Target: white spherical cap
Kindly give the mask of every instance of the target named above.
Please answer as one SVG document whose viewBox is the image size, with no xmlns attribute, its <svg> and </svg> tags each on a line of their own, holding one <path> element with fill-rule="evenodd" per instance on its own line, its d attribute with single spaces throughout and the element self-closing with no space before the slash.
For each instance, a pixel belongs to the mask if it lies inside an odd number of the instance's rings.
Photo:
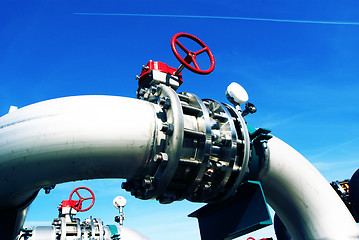
<svg viewBox="0 0 359 240">
<path fill-rule="evenodd" d="M 227 97 L 232 98 L 236 103 L 241 104 L 242 104 L 248 101 L 249 98 L 247 93 L 245 89 L 240 85 L 238 83 L 232 82 L 227 88 L 227 89 L 226 93 Z M 230 98 L 229 100 L 231 101 Z"/>
<path fill-rule="evenodd" d="M 114 207 L 118 209 L 121 207 L 124 207 L 125 206 L 127 201 L 126 200 L 125 198 L 121 196 L 118 196 L 114 198 L 113 203 Z"/>
</svg>

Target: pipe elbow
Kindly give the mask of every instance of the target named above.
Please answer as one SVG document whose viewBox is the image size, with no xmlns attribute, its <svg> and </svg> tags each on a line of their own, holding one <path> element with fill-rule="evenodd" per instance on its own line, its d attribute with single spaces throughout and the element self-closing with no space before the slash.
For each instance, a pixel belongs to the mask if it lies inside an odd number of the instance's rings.
<svg viewBox="0 0 359 240">
<path fill-rule="evenodd" d="M 6 208 L 16 206 L 27 200 L 37 189 L 63 182 L 87 179 L 104 178 L 128 178 L 133 177 L 140 173 L 153 150 L 157 128 L 157 114 L 161 110 L 151 103 L 129 98 L 109 96 L 78 96 L 50 100 L 23 107 L 0 118 L 0 184 L 2 188 L 0 195 L 1 208 Z"/>
<path fill-rule="evenodd" d="M 269 157 L 268 162 L 261 173 L 260 178 L 265 195 L 269 203 L 280 217 L 288 229 L 294 239 L 357 239 L 359 235 L 359 230 L 352 216 L 345 205 L 326 180 L 313 165 L 294 149 L 284 142 L 279 139 L 274 137 L 268 141 Z"/>
</svg>

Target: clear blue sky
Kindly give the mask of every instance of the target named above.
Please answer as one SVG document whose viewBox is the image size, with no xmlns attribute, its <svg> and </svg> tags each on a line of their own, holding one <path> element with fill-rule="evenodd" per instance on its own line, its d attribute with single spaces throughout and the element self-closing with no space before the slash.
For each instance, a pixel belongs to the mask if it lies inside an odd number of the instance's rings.
<svg viewBox="0 0 359 240">
<path fill-rule="evenodd" d="M 258 108 L 258 112 L 246 119 L 252 126 L 270 128 L 273 134 L 287 142 L 309 159 L 329 181 L 349 178 L 359 166 L 359 155 L 357 148 L 359 141 L 359 56 L 359 3 L 355 1 L 286 1 L 282 0 L 196 1 L 47 1 L 3 0 L 0 4 L 0 115 L 6 114 L 11 104 L 20 107 L 44 100 L 68 96 L 89 94 L 134 97 L 137 86 L 135 76 L 150 59 L 165 62 L 174 68 L 179 65 L 170 48 L 171 37 L 178 32 L 186 32 L 197 36 L 209 46 L 216 58 L 216 68 L 212 74 L 205 76 L 197 75 L 187 70 L 183 71 L 184 83 L 179 90 L 195 93 L 200 97 L 226 101 L 225 90 L 231 82 L 236 81 L 246 88 L 250 99 Z M 27 219 L 28 223 L 51 222 L 57 215 L 57 205 L 68 196 L 73 188 L 83 185 L 92 188 L 97 198 L 96 205 L 89 211 L 78 215 L 82 219 L 90 215 L 101 218 L 107 224 L 112 224 L 116 211 L 112 206 L 112 199 L 117 195 L 124 195 L 127 199 L 125 226 L 136 229 L 154 240 L 169 239 L 199 239 L 196 220 L 185 217 L 201 205 L 183 201 L 168 205 L 161 205 L 155 201 L 143 201 L 132 198 L 120 188 L 122 180 L 111 179 L 78 182 L 59 185 L 48 196 L 41 193 L 32 205 Z M 196 17 L 190 16 L 215 16 L 220 18 Z M 150 16 L 152 14 L 181 16 Z M 87 15 L 80 15 L 75 13 L 98 13 Z M 264 231 L 260 237 L 270 237 Z M 135 14 L 130 17 L 123 14 Z"/>
</svg>

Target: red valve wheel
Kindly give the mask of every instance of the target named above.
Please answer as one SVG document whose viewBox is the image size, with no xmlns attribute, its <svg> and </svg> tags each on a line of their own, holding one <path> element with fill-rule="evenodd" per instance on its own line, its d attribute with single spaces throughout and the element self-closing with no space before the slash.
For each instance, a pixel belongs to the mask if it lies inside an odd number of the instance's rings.
<svg viewBox="0 0 359 240">
<path fill-rule="evenodd" d="M 203 75 L 211 73 L 214 69 L 215 65 L 215 61 L 214 57 L 212 53 L 206 44 L 204 44 L 201 40 L 194 36 L 190 34 L 186 33 L 176 33 L 172 38 L 171 43 L 171 47 L 174 54 L 180 63 L 184 65 L 185 67 L 191 71 L 199 74 L 203 74 Z M 203 48 L 195 52 L 192 52 L 188 50 L 177 40 L 181 37 L 183 37 L 188 38 L 194 41 L 202 47 Z M 211 64 L 208 70 L 201 70 L 196 60 L 196 56 L 204 52 L 205 52 L 207 53 L 210 59 Z M 182 58 L 178 52 L 176 45 L 177 45 L 187 54 L 185 58 Z M 193 62 L 194 66 L 194 67 L 189 64 Z"/>
<path fill-rule="evenodd" d="M 69 199 L 72 209 L 73 208 L 77 211 L 86 211 L 88 210 L 94 205 L 95 199 L 94 193 L 88 188 L 84 187 L 78 187 L 71 192 Z M 87 191 L 91 194 L 91 197 L 87 197 L 83 198 L 80 194 L 78 190 L 81 190 L 79 189 L 83 189 Z M 87 200 L 92 200 L 91 205 L 88 207 L 84 209 L 82 209 L 82 203 Z M 74 200 L 72 199 L 75 192 L 79 199 L 80 200 Z M 82 195 L 84 195 L 83 193 Z"/>
</svg>

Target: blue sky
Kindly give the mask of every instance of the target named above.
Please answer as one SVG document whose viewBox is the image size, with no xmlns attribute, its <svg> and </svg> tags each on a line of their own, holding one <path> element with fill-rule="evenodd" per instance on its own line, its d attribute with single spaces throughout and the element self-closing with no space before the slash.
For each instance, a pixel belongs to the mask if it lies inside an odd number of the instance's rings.
<svg viewBox="0 0 359 240">
<path fill-rule="evenodd" d="M 235 80 L 247 90 L 251 102 L 257 106 L 258 112 L 246 119 L 251 125 L 271 129 L 273 134 L 287 142 L 311 161 L 329 181 L 349 178 L 359 166 L 359 155 L 357 148 L 359 141 L 359 80 L 359 3 L 355 1 L 267 1 L 263 0 L 233 1 L 155 1 L 47 1 L 3 0 L 0 4 L 0 115 L 6 114 L 11 104 L 20 107 L 41 101 L 60 97 L 89 94 L 134 97 L 137 86 L 135 77 L 149 60 L 162 61 L 173 67 L 180 66 L 170 48 L 171 37 L 178 32 L 186 32 L 197 36 L 209 46 L 217 63 L 214 72 L 206 76 L 197 75 L 187 70 L 183 70 L 184 83 L 179 90 L 195 93 L 201 98 L 210 98 L 226 102 L 225 92 L 228 85 Z M 101 218 L 107 224 L 112 224 L 117 211 L 112 206 L 112 199 L 119 194 L 127 198 L 125 226 L 136 229 L 153 239 L 199 239 L 196 220 L 185 217 L 201 205 L 184 201 L 164 206 L 154 201 L 143 201 L 132 198 L 120 188 L 122 180 L 109 179 L 78 182 L 57 185 L 50 195 L 40 194 L 31 207 L 27 221 L 31 223 L 50 222 L 57 216 L 57 205 L 68 196 L 73 188 L 84 185 L 93 189 L 97 198 L 95 206 L 89 211 L 78 215 L 82 219 L 90 215 Z M 270 230 L 259 233 L 262 238 L 272 236 Z M 149 15 L 173 15 L 167 17 Z"/>
</svg>

